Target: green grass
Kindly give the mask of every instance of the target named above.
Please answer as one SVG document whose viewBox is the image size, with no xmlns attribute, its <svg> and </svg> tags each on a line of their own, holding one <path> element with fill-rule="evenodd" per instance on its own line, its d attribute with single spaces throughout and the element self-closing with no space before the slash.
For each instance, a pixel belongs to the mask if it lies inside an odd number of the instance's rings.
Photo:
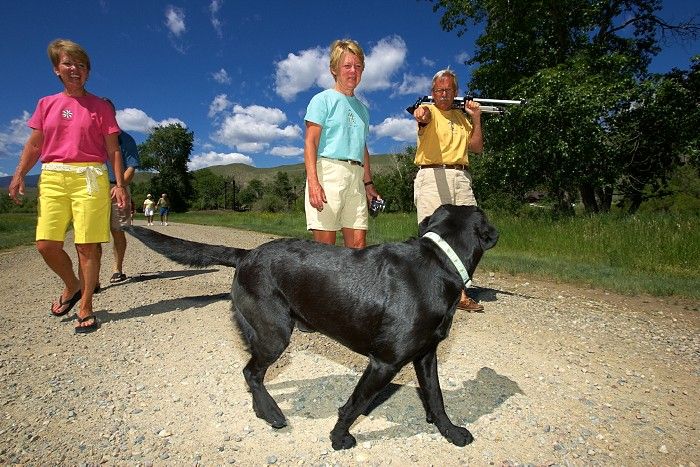
<svg viewBox="0 0 700 467">
<path fill-rule="evenodd" d="M 11 248 L 16 246 L 33 244 L 35 239 L 36 225 L 36 213 L 4 213 L 0 215 L 0 250 Z"/>
<path fill-rule="evenodd" d="M 659 296 L 679 296 L 694 299 L 700 299 L 700 215 L 648 213 L 631 216 L 622 216 L 613 214 L 554 219 L 547 214 L 517 216 L 490 214 L 491 221 L 499 230 L 501 235 L 498 245 L 487 253 L 482 261 L 480 269 L 528 276 L 544 279 L 600 288 L 632 295 L 644 293 Z M 171 214 L 171 221 L 176 222 L 223 226 L 300 238 L 312 238 L 306 230 L 303 213 L 270 213 L 214 211 Z M 373 244 L 404 240 L 417 235 L 415 214 L 383 213 L 376 218 L 370 218 L 368 243 Z M 32 243 L 34 238 L 35 214 L 0 214 L 0 249 Z"/>
<path fill-rule="evenodd" d="M 610 214 L 590 217 L 584 216 L 554 220 L 545 216 L 529 218 L 495 217 L 491 219 L 501 232 L 499 243 L 484 259 L 484 266 L 492 269 L 594 286 L 629 294 L 648 293 L 654 295 L 679 295 L 700 299 L 700 217 L 689 215 L 655 214 L 624 216 Z"/>
<path fill-rule="evenodd" d="M 554 219 L 548 214 L 535 214 L 518 217 L 494 214 L 489 217 L 501 234 L 498 245 L 484 256 L 480 267 L 485 270 L 497 271 L 605 289 L 631 295 L 645 293 L 658 296 L 675 295 L 700 299 L 700 217 L 691 215 L 663 214 L 654 213 L 631 216 L 622 216 L 613 214 Z M 237 213 L 212 211 L 174 215 L 173 221 L 232 227 L 300 238 L 311 238 L 305 227 L 303 213 Z M 370 221 L 368 243 L 372 244 L 404 240 L 417 234 L 415 214 L 396 214 L 384 213 Z"/>
</svg>

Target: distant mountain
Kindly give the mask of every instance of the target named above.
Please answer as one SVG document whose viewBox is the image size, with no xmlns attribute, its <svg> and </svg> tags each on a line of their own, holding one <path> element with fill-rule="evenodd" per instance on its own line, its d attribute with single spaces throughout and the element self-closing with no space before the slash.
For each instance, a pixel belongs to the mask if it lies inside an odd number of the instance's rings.
<svg viewBox="0 0 700 467">
<path fill-rule="evenodd" d="M 305 177 L 305 167 L 303 163 L 293 164 L 267 168 L 257 168 L 249 165 L 238 163 L 213 166 L 205 168 L 216 174 L 226 177 L 233 176 L 237 183 L 246 183 L 251 180 L 256 178 L 262 181 L 267 181 L 274 178 L 278 172 L 287 172 L 290 178 L 297 176 Z M 394 158 L 389 155 L 376 155 L 370 157 L 370 162 L 373 174 L 383 173 L 393 170 L 395 166 Z M 150 179 L 154 174 L 147 172 L 137 172 L 134 178 L 134 182 L 141 183 Z M 25 179 L 25 185 L 28 187 L 36 187 L 39 175 L 28 175 Z M 0 177 L 0 187 L 6 189 L 11 181 L 12 177 L 9 176 L 5 177 Z"/>
<path fill-rule="evenodd" d="M 29 188 L 33 188 L 37 186 L 39 175 L 29 175 L 25 177 L 25 186 Z M 7 189 L 12 179 L 12 176 L 6 176 L 4 177 L 0 177 L 0 188 Z"/>
</svg>

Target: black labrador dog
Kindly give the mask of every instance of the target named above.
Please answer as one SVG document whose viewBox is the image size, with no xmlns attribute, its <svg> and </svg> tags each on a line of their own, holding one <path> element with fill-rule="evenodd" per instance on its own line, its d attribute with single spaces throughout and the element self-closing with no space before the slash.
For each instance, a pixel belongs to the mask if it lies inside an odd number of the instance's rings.
<svg viewBox="0 0 700 467">
<path fill-rule="evenodd" d="M 438 235 L 453 249 L 471 278 L 484 252 L 496 244 L 499 235 L 480 208 L 472 206 L 444 205 L 418 226 L 421 237 L 404 242 L 375 245 L 359 250 L 327 245 L 307 240 L 285 238 L 269 242 L 251 250 L 206 244 L 174 238 L 143 227 L 131 227 L 125 229 L 148 247 L 180 264 L 196 267 L 222 265 L 236 268 L 232 286 L 232 311 L 251 356 L 243 372 L 252 396 L 255 414 L 276 428 L 286 427 L 285 416 L 264 385 L 265 372 L 280 356 L 288 345 L 296 322 L 329 336 L 352 350 L 369 358 L 369 363 L 348 401 L 339 410 L 339 417 L 329 437 L 335 450 L 352 448 L 357 442 L 348 429 L 380 392 L 407 363 L 414 365 L 428 422 L 435 424 L 444 437 L 456 445 L 463 446 L 473 441 L 471 433 L 465 428 L 454 425 L 446 414 L 438 376 L 436 350 L 439 342 L 447 337 L 464 282 L 456 266 L 434 240 L 422 236 L 429 231 Z"/>
</svg>

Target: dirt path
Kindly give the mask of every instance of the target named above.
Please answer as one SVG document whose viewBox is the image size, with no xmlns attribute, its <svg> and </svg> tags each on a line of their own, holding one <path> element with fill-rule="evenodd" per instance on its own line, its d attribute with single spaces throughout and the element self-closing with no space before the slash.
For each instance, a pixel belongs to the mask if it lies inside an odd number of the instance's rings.
<svg viewBox="0 0 700 467">
<path fill-rule="evenodd" d="M 448 339 L 439 348 L 440 374 L 447 410 L 455 422 L 469 427 L 476 441 L 463 449 L 451 445 L 425 420 L 412 369 L 405 369 L 383 395 L 386 400 L 351 428 L 359 446 L 347 451 L 333 452 L 328 436 L 339 408 L 350 394 L 366 361 L 319 334 L 295 333 L 289 349 L 265 381 L 289 419 L 289 427 L 276 431 L 254 416 L 241 372 L 247 358 L 230 318 L 228 293 L 234 271 L 226 269 L 189 270 L 169 261 L 130 238 L 125 270 L 130 281 L 110 287 L 111 248 L 106 247 L 101 279 L 104 290 L 94 299 L 102 330 L 82 337 L 73 334 L 74 316 L 49 317 L 49 302 L 60 292 L 60 285 L 31 246 L 0 252 L 2 316 L 0 334 L 0 464 L 78 464 L 161 465 L 165 464 L 238 465 L 557 465 L 700 465 L 700 303 L 673 299 L 633 298 L 479 271 L 475 280 L 477 296 L 486 307 L 485 314 L 458 314 Z M 153 228 L 202 242 L 252 247 L 271 239 L 269 235 L 185 224 Z"/>
</svg>

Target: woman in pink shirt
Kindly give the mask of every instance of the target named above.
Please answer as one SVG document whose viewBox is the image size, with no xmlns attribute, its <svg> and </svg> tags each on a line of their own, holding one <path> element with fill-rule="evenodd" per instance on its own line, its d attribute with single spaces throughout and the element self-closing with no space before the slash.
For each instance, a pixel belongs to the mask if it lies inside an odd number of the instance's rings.
<svg viewBox="0 0 700 467">
<path fill-rule="evenodd" d="M 57 39 L 49 44 L 48 53 L 54 72 L 63 85 L 63 92 L 40 99 L 28 125 L 32 130 L 21 154 L 19 163 L 9 187 L 9 196 L 19 205 L 25 188 L 24 177 L 40 159 L 42 163 L 42 171 L 39 182 L 36 246 L 46 263 L 63 280 L 64 288 L 57 301 L 52 302 L 50 313 L 55 316 L 64 316 L 80 301 L 76 333 L 92 332 L 100 327 L 93 313 L 92 297 L 97 283 L 99 270 L 98 244 L 110 241 L 109 219 L 112 197 L 122 207 L 127 199 L 123 178 L 122 159 L 118 142 L 119 129 L 113 111 L 107 102 L 87 92 L 85 86 L 90 70 L 90 60 L 83 48 L 69 40 Z M 71 259 L 64 249 L 65 235 L 72 222 L 80 272 L 76 277 Z M 112 164 L 117 180 L 116 186 L 110 191 L 106 163 Z"/>
</svg>

